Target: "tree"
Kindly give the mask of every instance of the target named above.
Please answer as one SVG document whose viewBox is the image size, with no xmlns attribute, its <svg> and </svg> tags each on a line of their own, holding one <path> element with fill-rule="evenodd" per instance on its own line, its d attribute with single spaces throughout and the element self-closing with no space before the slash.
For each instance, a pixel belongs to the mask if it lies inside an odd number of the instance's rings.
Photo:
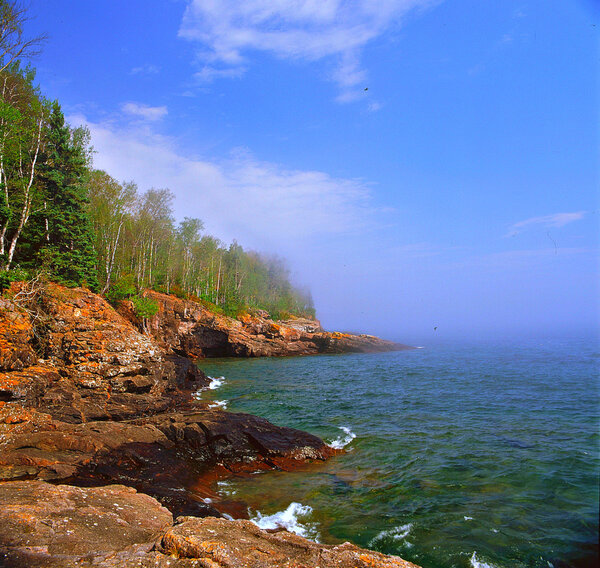
<svg viewBox="0 0 600 568">
<path fill-rule="evenodd" d="M 118 260 L 118 254 L 126 222 L 132 215 L 137 196 L 137 186 L 132 182 L 119 183 L 104 171 L 94 170 L 91 174 L 88 185 L 89 201 L 89 211 L 94 231 L 98 270 L 98 276 L 101 281 L 101 292 L 105 294 L 110 287 Z"/>
<path fill-rule="evenodd" d="M 38 241 L 39 251 L 36 258 L 47 266 L 50 274 L 55 280 L 68 286 L 85 285 L 94 290 L 98 288 L 93 228 L 88 212 L 87 184 L 89 180 L 88 156 L 89 134 L 84 130 L 73 130 L 66 124 L 60 105 L 55 101 L 51 106 L 46 137 L 46 145 L 39 174 L 43 197 L 43 204 L 36 213 L 35 234 L 33 239 Z"/>
<path fill-rule="evenodd" d="M 0 267 L 7 271 L 11 266 L 18 243 L 31 215 L 33 206 L 39 195 L 39 189 L 35 179 L 41 151 L 43 150 L 44 135 L 48 114 L 48 104 L 41 96 L 38 89 L 33 85 L 34 73 L 31 69 L 21 69 L 17 62 L 0 73 L 0 190 L 3 194 L 0 210 Z"/>
<path fill-rule="evenodd" d="M 15 1 L 5 0 L 0 0 L 0 72 L 5 70 L 18 60 L 30 57 L 36 54 L 40 44 L 44 41 L 45 36 L 40 36 L 30 39 L 26 38 L 23 31 L 24 25 L 27 20 L 26 10 Z"/>
</svg>

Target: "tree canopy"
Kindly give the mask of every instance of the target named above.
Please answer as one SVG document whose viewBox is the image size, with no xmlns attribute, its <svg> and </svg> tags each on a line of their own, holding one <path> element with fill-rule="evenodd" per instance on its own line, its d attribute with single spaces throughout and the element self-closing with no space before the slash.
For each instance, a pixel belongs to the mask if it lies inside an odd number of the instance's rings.
<svg viewBox="0 0 600 568">
<path fill-rule="evenodd" d="M 85 128 L 73 128 L 67 124 L 59 102 L 46 100 L 35 82 L 35 70 L 21 64 L 20 57 L 31 53 L 41 39 L 27 40 L 22 32 L 27 13 L 15 2 L 0 0 L 0 290 L 10 281 L 43 270 L 50 279 L 69 286 L 87 286 L 115 301 L 129 296 L 142 317 L 150 316 L 154 308 L 140 299 L 140 291 L 148 288 L 198 300 L 218 311 L 233 315 L 253 309 L 265 309 L 275 317 L 315 314 L 310 293 L 291 285 L 289 272 L 283 260 L 246 250 L 236 242 L 227 244 L 204 232 L 204 223 L 195 217 L 176 220 L 173 211 L 174 194 L 167 188 L 151 188 L 141 193 L 134 181 L 118 182 L 109 173 L 93 168 L 90 134 Z"/>
</svg>

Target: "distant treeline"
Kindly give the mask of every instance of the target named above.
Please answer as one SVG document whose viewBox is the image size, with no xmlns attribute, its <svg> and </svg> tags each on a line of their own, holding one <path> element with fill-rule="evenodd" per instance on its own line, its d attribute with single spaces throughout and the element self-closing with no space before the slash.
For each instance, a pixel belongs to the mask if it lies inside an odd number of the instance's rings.
<svg viewBox="0 0 600 568">
<path fill-rule="evenodd" d="M 68 126 L 58 101 L 48 101 L 34 83 L 35 74 L 33 68 L 21 66 L 18 55 L 25 55 L 36 42 L 23 40 L 24 11 L 16 9 L 16 3 L 0 0 L 0 290 L 14 280 L 27 279 L 42 271 L 50 279 L 69 286 L 86 286 L 105 295 L 113 301 L 130 297 L 142 315 L 150 315 L 154 308 L 139 295 L 145 287 L 196 299 L 230 315 L 255 308 L 266 309 L 276 318 L 291 315 L 315 315 L 310 293 L 292 286 L 284 263 L 279 259 L 244 250 L 235 241 L 228 247 L 212 236 L 203 234 L 203 223 L 199 219 L 187 218 L 177 224 L 173 215 L 173 194 L 167 189 L 151 189 L 141 194 L 134 182 L 119 183 L 104 171 L 93 170 L 89 131 L 84 127 L 74 128 Z"/>
</svg>

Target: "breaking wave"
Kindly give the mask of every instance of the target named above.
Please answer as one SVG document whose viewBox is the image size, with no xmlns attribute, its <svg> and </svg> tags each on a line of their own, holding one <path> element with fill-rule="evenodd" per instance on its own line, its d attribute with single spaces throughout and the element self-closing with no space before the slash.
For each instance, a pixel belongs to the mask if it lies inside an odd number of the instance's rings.
<svg viewBox="0 0 600 568">
<path fill-rule="evenodd" d="M 225 383 L 225 378 L 226 377 L 223 376 L 219 377 L 209 377 L 211 380 L 207 388 L 211 390 L 215 390 L 221 386 Z"/>
<path fill-rule="evenodd" d="M 202 396 L 202 393 L 208 390 L 216 390 L 225 383 L 225 379 L 224 375 L 219 377 L 207 377 L 210 379 L 210 383 L 206 386 L 199 389 L 192 394 L 193 397 L 198 400 L 201 400 Z"/>
<path fill-rule="evenodd" d="M 284 511 L 280 511 L 270 515 L 262 515 L 258 510 L 255 516 L 249 519 L 262 529 L 284 529 L 288 531 L 313 540 L 318 541 L 318 532 L 316 527 L 316 523 L 305 522 L 300 522 L 301 518 L 306 517 L 311 514 L 313 510 L 310 506 L 306 506 L 296 502 L 292 502 Z"/>
<path fill-rule="evenodd" d="M 338 427 L 345 433 L 345 436 L 341 436 L 328 444 L 331 448 L 336 449 L 342 449 L 350 443 L 356 438 L 356 434 L 354 434 L 348 427 L 342 426 Z"/>
<path fill-rule="evenodd" d="M 211 403 L 209 403 L 208 407 L 211 408 L 219 408 L 226 409 L 229 401 L 227 400 L 218 400 Z"/>
</svg>

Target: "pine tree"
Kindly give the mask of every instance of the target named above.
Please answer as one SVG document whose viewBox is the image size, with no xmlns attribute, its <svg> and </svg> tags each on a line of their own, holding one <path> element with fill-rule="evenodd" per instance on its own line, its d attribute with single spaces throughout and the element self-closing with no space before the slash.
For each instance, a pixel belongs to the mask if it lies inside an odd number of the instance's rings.
<svg viewBox="0 0 600 568">
<path fill-rule="evenodd" d="M 51 279 L 69 286 L 85 285 L 94 291 L 98 289 L 94 236 L 88 210 L 87 184 L 90 173 L 88 165 L 86 132 L 72 131 L 66 123 L 60 105 L 56 101 L 52 104 L 47 130 L 45 151 L 40 169 L 39 182 L 42 188 L 43 199 L 36 213 L 29 239 L 37 242 L 37 252 L 33 257 L 48 270 Z"/>
</svg>

